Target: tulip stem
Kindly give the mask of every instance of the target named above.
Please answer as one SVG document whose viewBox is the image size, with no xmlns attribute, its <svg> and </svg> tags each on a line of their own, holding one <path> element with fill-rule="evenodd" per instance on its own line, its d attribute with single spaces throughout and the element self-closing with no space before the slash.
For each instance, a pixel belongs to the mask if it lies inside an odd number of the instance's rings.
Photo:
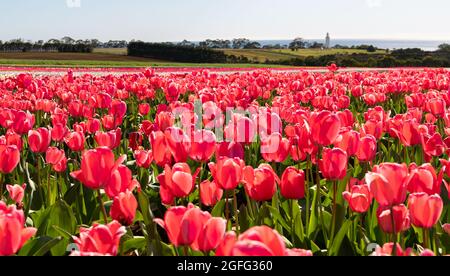
<svg viewBox="0 0 450 276">
<path fill-rule="evenodd" d="M 423 228 L 423 240 L 425 249 L 430 249 L 430 243 L 429 230 L 425 228 Z"/>
<path fill-rule="evenodd" d="M 391 212 L 391 221 L 393 233 L 393 245 L 392 254 L 393 256 L 397 256 L 397 237 L 395 221 L 393 208 L 392 206 L 390 210 Z"/>
<path fill-rule="evenodd" d="M 105 225 L 108 223 L 108 218 L 105 207 L 103 201 L 102 196 L 100 190 L 96 191 L 98 192 L 98 199 L 100 206 L 104 221 Z"/>
<path fill-rule="evenodd" d="M 310 211 L 310 202 L 309 185 L 309 180 L 310 182 L 309 176 L 309 172 L 312 166 L 311 167 L 311 162 L 309 154 L 307 158 L 306 178 L 305 197 L 306 195 L 306 229 L 309 229 Z"/>
<path fill-rule="evenodd" d="M 332 217 L 331 234 L 329 242 L 330 242 L 330 247 L 333 242 L 333 241 L 335 234 L 336 227 L 337 213 L 336 215 L 337 209 L 337 204 L 336 200 L 337 194 L 337 181 L 334 181 L 333 184 L 333 204 Z"/>
<path fill-rule="evenodd" d="M 235 230 L 238 235 L 240 234 L 239 223 L 238 205 L 237 204 L 237 193 L 235 189 L 233 192 L 233 203 L 234 207 L 235 225 Z"/>
</svg>

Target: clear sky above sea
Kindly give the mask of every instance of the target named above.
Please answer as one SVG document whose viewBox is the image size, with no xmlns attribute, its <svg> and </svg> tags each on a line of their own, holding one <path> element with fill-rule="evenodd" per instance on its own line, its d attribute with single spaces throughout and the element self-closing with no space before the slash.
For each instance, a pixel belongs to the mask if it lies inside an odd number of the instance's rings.
<svg viewBox="0 0 450 276">
<path fill-rule="evenodd" d="M 76 39 L 97 38 L 103 41 L 113 39 L 156 41 L 180 41 L 184 39 L 195 41 L 211 38 L 222 38 L 227 39 L 242 37 L 258 40 L 267 39 L 291 39 L 298 36 L 311 39 L 323 38 L 326 32 L 330 32 L 333 38 L 374 39 L 445 40 L 450 40 L 450 1 L 446 0 L 261 0 L 12 0 L 0 0 L 0 40 L 19 38 L 32 40 L 58 38 L 68 35 Z"/>
</svg>

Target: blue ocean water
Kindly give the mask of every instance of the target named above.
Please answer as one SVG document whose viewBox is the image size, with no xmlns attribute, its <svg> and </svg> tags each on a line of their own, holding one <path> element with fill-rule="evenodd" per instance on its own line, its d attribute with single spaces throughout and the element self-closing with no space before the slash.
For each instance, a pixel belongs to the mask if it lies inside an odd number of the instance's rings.
<svg viewBox="0 0 450 276">
<path fill-rule="evenodd" d="M 334 46 L 339 44 L 344 46 L 365 45 L 372 45 L 379 48 L 383 49 L 387 49 L 394 50 L 392 49 L 413 48 L 419 48 L 426 51 L 435 51 L 440 44 L 446 43 L 450 43 L 450 39 L 446 40 L 384 40 L 352 39 L 335 39 L 331 38 L 331 45 Z M 284 45 L 288 45 L 292 40 L 262 40 L 258 42 L 262 45 L 277 44 Z M 325 43 L 324 39 L 305 39 L 305 41 L 310 42 L 314 42 Z"/>
</svg>

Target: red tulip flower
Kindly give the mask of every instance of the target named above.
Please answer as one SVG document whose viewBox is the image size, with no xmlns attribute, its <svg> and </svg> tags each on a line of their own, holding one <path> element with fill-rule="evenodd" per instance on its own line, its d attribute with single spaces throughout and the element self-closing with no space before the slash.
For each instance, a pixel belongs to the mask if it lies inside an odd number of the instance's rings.
<svg viewBox="0 0 450 276">
<path fill-rule="evenodd" d="M 153 155 L 152 151 L 141 150 L 137 150 L 134 152 L 134 156 L 136 160 L 136 164 L 138 167 L 147 169 L 150 167 L 153 160 Z"/>
<path fill-rule="evenodd" d="M 17 185 L 7 185 L 6 187 L 8 191 L 10 198 L 17 204 L 18 204 L 22 203 L 22 199 L 23 200 L 26 187 L 26 184 L 21 185 L 23 186 Z"/>
<path fill-rule="evenodd" d="M 367 185 L 354 185 L 349 188 L 349 191 L 344 192 L 343 195 L 344 199 L 349 203 L 350 208 L 353 212 L 360 213 L 366 213 L 369 209 L 371 205 L 373 199 L 371 193 L 370 195 L 369 186 Z"/>
<path fill-rule="evenodd" d="M 381 206 L 392 206 L 402 204 L 405 202 L 407 193 L 408 167 L 404 164 L 384 163 L 374 167 L 373 170 L 366 175 L 366 182 L 369 186 L 372 194 Z"/>
<path fill-rule="evenodd" d="M 36 153 L 44 153 L 50 145 L 51 139 L 50 133 L 48 129 L 46 128 L 40 128 L 36 130 L 30 130 L 28 134 L 28 142 L 31 150 Z"/>
<path fill-rule="evenodd" d="M 122 137 L 122 132 L 120 128 L 116 129 L 118 130 L 114 130 L 107 132 L 96 132 L 94 138 L 97 144 L 101 147 L 107 147 L 113 150 L 120 146 L 121 141 Z"/>
<path fill-rule="evenodd" d="M 92 150 L 85 151 L 82 156 L 81 166 L 81 170 L 77 171 L 71 173 L 71 176 L 81 182 L 86 186 L 91 189 L 99 189 L 104 187 L 110 180 L 113 173 L 125 160 L 126 156 L 121 156 L 116 162 L 114 154 L 110 148 L 101 147 L 96 149 Z"/>
<path fill-rule="evenodd" d="M 195 187 L 195 183 L 199 170 L 192 176 L 191 170 L 188 164 L 184 163 L 177 163 L 171 168 L 170 166 L 166 165 L 164 172 L 160 175 L 158 177 L 161 187 L 169 191 L 174 197 L 178 198 L 182 198 L 186 197 L 192 193 Z"/>
<path fill-rule="evenodd" d="M 208 180 L 206 180 L 200 184 L 200 197 L 202 204 L 209 207 L 214 206 L 221 200 L 223 195 L 223 191 L 214 181 L 212 182 Z"/>
<path fill-rule="evenodd" d="M 252 167 L 248 166 L 243 169 L 243 173 L 242 180 L 245 185 L 246 191 L 249 197 L 257 201 L 266 201 L 272 199 L 277 189 L 277 183 L 280 182 L 278 177 L 275 173 L 270 165 L 266 164 L 262 164 L 256 170 Z"/>
<path fill-rule="evenodd" d="M 221 157 L 235 158 L 244 159 L 245 153 L 242 144 L 235 142 L 222 142 L 217 144 L 216 151 L 216 157 L 217 159 Z"/>
<path fill-rule="evenodd" d="M 179 128 L 173 127 L 169 127 L 171 128 L 166 129 L 165 133 L 166 143 L 167 147 L 174 158 L 176 162 L 186 162 L 191 148 L 191 142 L 188 136 Z"/>
<path fill-rule="evenodd" d="M 327 148 L 323 150 L 322 156 L 322 160 L 319 161 L 319 166 L 322 173 L 323 177 L 329 180 L 342 180 L 346 177 L 348 165 L 348 157 L 346 152 L 339 148 L 329 149 Z"/>
<path fill-rule="evenodd" d="M 377 211 L 378 223 L 383 232 L 388 233 L 400 233 L 406 231 L 410 228 L 410 215 L 408 209 L 405 205 L 401 204 L 402 205 L 398 205 L 391 207 L 384 207 L 380 206 Z M 394 220 L 394 226 L 391 224 Z"/>
<path fill-rule="evenodd" d="M 443 211 L 443 201 L 438 194 L 433 195 L 429 195 L 425 193 L 414 193 L 409 196 L 409 201 L 408 206 L 410 211 L 411 217 L 411 221 L 414 226 L 429 229 L 435 226 L 440 218 Z"/>
<path fill-rule="evenodd" d="M 215 181 L 222 189 L 227 190 L 234 190 L 238 186 L 241 181 L 242 177 L 242 173 L 245 165 L 244 161 L 238 158 L 234 158 L 220 157 L 216 163 L 210 163 L 209 166 L 212 175 Z"/>
<path fill-rule="evenodd" d="M 0 145 L 0 173 L 7 174 L 11 173 L 16 168 L 19 163 L 20 159 L 20 152 L 17 147 L 17 146 L 14 145 L 10 146 L 4 145 Z"/>
<path fill-rule="evenodd" d="M 284 198 L 289 199 L 297 200 L 305 198 L 305 172 L 294 167 L 288 167 L 284 172 L 281 179 L 280 184 L 280 188 L 281 194 Z"/>
<path fill-rule="evenodd" d="M 434 168 L 431 164 L 425 164 L 419 167 L 414 163 L 410 165 L 410 174 L 408 180 L 408 191 L 411 193 L 421 193 L 423 192 L 429 194 L 429 195 L 440 194 L 441 190 L 441 185 L 442 181 L 439 181 L 437 174 Z"/>
<path fill-rule="evenodd" d="M 66 144 L 72 151 L 76 152 L 80 152 L 84 150 L 85 137 L 82 131 L 75 131 L 70 133 L 64 138 L 64 140 Z"/>
<path fill-rule="evenodd" d="M 55 124 L 51 130 L 51 138 L 53 141 L 60 142 L 65 138 L 69 131 L 67 127 L 68 126 L 66 126 L 62 124 Z"/>
<path fill-rule="evenodd" d="M 111 207 L 110 216 L 111 214 L 112 219 L 119 221 L 123 225 L 128 226 L 132 224 L 135 217 L 137 208 L 138 208 L 138 204 L 136 199 L 132 192 L 128 191 L 119 194 L 114 198 Z"/>
<path fill-rule="evenodd" d="M 22 210 L 17 210 L 15 206 L 7 206 L 4 202 L 0 201 L 0 256 L 10 256 L 16 254 L 23 245 L 33 236 L 34 236 L 37 230 L 36 228 L 28 227 L 24 227 L 25 223 L 25 219 L 24 214 Z"/>
<path fill-rule="evenodd" d="M 113 221 L 107 225 L 103 225 L 95 224 L 90 228 L 80 228 L 80 237 L 73 237 L 75 242 L 78 247 L 79 252 L 75 252 L 71 255 L 79 255 L 83 256 L 96 255 L 113 256 L 117 255 L 120 241 L 121 237 L 126 233 L 126 228 L 116 221 Z"/>
<path fill-rule="evenodd" d="M 170 152 L 166 142 L 166 138 L 163 132 L 159 131 L 155 131 L 150 134 L 150 141 L 152 149 L 154 160 L 157 165 L 161 167 L 163 167 L 167 164 L 171 163 L 172 156 Z"/>
<path fill-rule="evenodd" d="M 166 211 L 164 218 L 164 220 L 159 219 L 155 219 L 156 223 L 166 230 L 168 236 L 171 243 L 175 246 L 190 246 L 196 242 L 204 227 L 207 221 L 211 219 L 211 215 L 207 212 L 203 212 L 198 208 L 191 204 L 187 208 L 183 206 L 181 207 L 173 207 Z"/>
<path fill-rule="evenodd" d="M 210 218 L 203 226 L 197 239 L 192 245 L 192 249 L 198 251 L 207 252 L 215 250 L 219 245 L 222 241 L 225 235 L 227 221 L 222 218 Z"/>
<path fill-rule="evenodd" d="M 277 132 L 272 134 L 265 138 L 262 138 L 261 145 L 261 154 L 265 161 L 270 162 L 275 162 L 280 163 L 285 161 L 288 157 L 291 145 L 288 139 L 282 137 L 280 133 Z"/>
<path fill-rule="evenodd" d="M 139 190 L 140 186 L 139 184 L 134 178 L 133 180 L 132 172 L 129 168 L 124 165 L 119 165 L 116 170 L 114 168 L 109 179 L 104 186 L 105 191 L 108 197 L 112 199 L 117 196 L 121 193 L 128 191 L 134 191 L 137 187 Z"/>
<path fill-rule="evenodd" d="M 367 135 L 362 138 L 361 138 L 358 149 L 356 153 L 356 155 L 357 159 L 361 162 L 369 162 L 373 161 L 376 155 L 377 151 L 377 140 L 371 135 Z"/>
<path fill-rule="evenodd" d="M 360 146 L 360 134 L 357 132 L 353 130 L 347 130 L 349 131 L 345 131 L 339 135 L 334 143 L 334 146 L 342 149 L 347 152 L 348 157 L 355 155 L 358 150 Z"/>
<path fill-rule="evenodd" d="M 138 108 L 139 112 L 139 113 L 141 116 L 145 116 L 149 114 L 150 110 L 150 105 L 147 103 L 143 103 L 145 104 L 140 104 Z"/>
<path fill-rule="evenodd" d="M 189 155 L 193 160 L 201 162 L 205 162 L 209 161 L 215 152 L 216 146 L 216 138 L 215 134 L 211 131 L 205 130 L 198 130 L 193 133 L 193 138 L 191 142 L 191 150 Z"/>
<path fill-rule="evenodd" d="M 334 114 L 329 111 L 322 111 L 319 113 L 315 113 L 311 116 L 310 121 L 312 132 L 312 140 L 316 143 L 322 146 L 328 146 L 334 143 L 338 137 L 341 126 L 340 118 L 335 114 Z"/>
</svg>

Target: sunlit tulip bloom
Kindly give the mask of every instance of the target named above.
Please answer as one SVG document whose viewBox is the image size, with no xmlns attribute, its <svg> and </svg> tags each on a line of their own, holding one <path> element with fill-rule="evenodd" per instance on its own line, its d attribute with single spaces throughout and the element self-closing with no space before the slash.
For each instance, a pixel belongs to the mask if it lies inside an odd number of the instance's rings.
<svg viewBox="0 0 450 276">
<path fill-rule="evenodd" d="M 214 133 L 210 131 L 206 130 L 198 130 L 193 133 L 193 137 L 191 143 L 191 150 L 189 155 L 193 160 L 198 161 L 203 163 L 209 161 L 212 156 L 214 155 L 216 147 L 216 137 Z"/>
<path fill-rule="evenodd" d="M 388 233 L 400 233 L 406 231 L 410 228 L 410 216 L 407 206 L 403 205 L 398 205 L 391 207 L 378 207 L 377 213 L 378 223 L 383 232 Z M 394 221 L 394 227 L 392 224 Z"/>
<path fill-rule="evenodd" d="M 66 126 L 62 124 L 55 124 L 51 130 L 51 139 L 56 142 L 61 142 L 66 136 L 69 131 L 67 127 L 68 126 Z"/>
<path fill-rule="evenodd" d="M 222 142 L 217 144 L 216 149 L 216 158 L 224 157 L 233 158 L 237 158 L 244 159 L 245 153 L 242 144 L 234 142 Z"/>
<path fill-rule="evenodd" d="M 48 129 L 46 128 L 40 128 L 36 130 L 30 130 L 28 134 L 28 142 L 31 150 L 36 153 L 44 153 L 50 145 L 51 139 L 50 133 Z"/>
<path fill-rule="evenodd" d="M 115 99 L 116 100 L 112 100 L 111 107 L 109 110 L 109 114 L 112 115 L 117 118 L 121 119 L 126 115 L 127 111 L 127 104 L 123 101 Z"/>
<path fill-rule="evenodd" d="M 438 133 L 436 133 L 431 136 L 428 136 L 424 135 L 422 144 L 424 153 L 428 156 L 434 157 L 438 157 L 443 155 L 446 151 L 447 147 L 442 139 L 442 136 Z"/>
<path fill-rule="evenodd" d="M 329 180 L 342 180 L 346 177 L 348 165 L 348 157 L 346 152 L 339 148 L 330 149 L 326 148 L 323 151 L 321 160 L 319 160 L 319 166 L 323 177 Z"/>
<path fill-rule="evenodd" d="M 111 214 L 112 219 L 119 221 L 123 225 L 128 226 L 132 224 L 135 217 L 138 204 L 136 199 L 132 192 L 128 191 L 119 194 L 114 198 L 111 207 L 110 216 Z"/>
<path fill-rule="evenodd" d="M 20 152 L 17 147 L 17 146 L 13 145 L 9 146 L 5 145 L 0 145 L 0 173 L 7 174 L 11 173 L 16 168 L 20 161 Z"/>
<path fill-rule="evenodd" d="M 234 190 L 238 186 L 241 181 L 242 177 L 242 172 L 245 166 L 244 161 L 238 158 L 234 158 L 220 157 L 216 163 L 210 163 L 209 166 L 212 175 L 215 181 L 222 189 L 227 190 Z"/>
<path fill-rule="evenodd" d="M 156 115 L 155 122 L 155 123 L 159 130 L 164 132 L 166 129 L 173 126 L 175 122 L 175 119 L 172 113 L 168 112 L 160 112 Z"/>
<path fill-rule="evenodd" d="M 171 168 L 170 166 L 166 165 L 164 172 L 158 176 L 158 178 L 160 185 L 169 190 L 174 197 L 179 198 L 183 198 L 187 196 L 192 193 L 195 187 L 195 183 L 199 170 L 193 175 L 190 168 L 188 164 L 184 163 L 177 163 Z"/>
<path fill-rule="evenodd" d="M 373 199 L 371 193 L 370 195 L 369 186 L 367 185 L 354 185 L 350 187 L 349 186 L 349 190 L 344 192 L 343 195 L 344 199 L 349 203 L 350 208 L 353 212 L 360 213 L 364 213 L 368 211 L 371 205 Z"/>
<path fill-rule="evenodd" d="M 412 146 L 416 145 L 421 144 L 421 138 L 422 136 L 419 130 L 419 124 L 414 120 L 406 120 L 408 121 L 403 121 L 399 122 L 402 124 L 396 128 L 391 129 L 396 135 L 404 146 Z"/>
<path fill-rule="evenodd" d="M 408 206 L 410 211 L 411 219 L 412 224 L 417 227 L 425 228 L 429 229 L 436 225 L 441 216 L 443 209 L 444 204 L 442 198 L 437 194 L 433 195 L 429 195 L 425 193 L 414 193 L 409 196 Z"/>
<path fill-rule="evenodd" d="M 181 91 L 179 87 L 176 83 L 172 82 L 173 83 L 170 83 L 164 91 L 165 93 L 166 99 L 168 102 L 172 102 L 177 101 L 181 93 Z"/>
<path fill-rule="evenodd" d="M 74 240 L 78 248 L 77 248 L 79 252 L 74 252 L 73 255 L 89 256 L 93 254 L 97 255 L 110 256 L 115 256 L 118 254 L 118 250 L 121 237 L 126 233 L 126 228 L 116 221 L 114 221 L 106 225 L 94 224 L 91 228 L 87 228 L 81 227 L 79 237 L 73 237 Z"/>
<path fill-rule="evenodd" d="M 426 106 L 427 110 L 437 117 L 440 118 L 444 117 L 444 116 L 446 112 L 446 104 L 443 98 L 432 98 L 427 101 Z"/>
<path fill-rule="evenodd" d="M 384 132 L 383 127 L 383 122 L 379 121 L 371 120 L 369 120 L 365 122 L 363 126 L 362 131 L 365 135 L 370 135 L 374 136 L 377 140 L 381 138 Z"/>
<path fill-rule="evenodd" d="M 66 170 L 67 166 L 67 159 L 64 151 L 54 147 L 49 147 L 46 152 L 46 163 L 50 164 L 56 172 L 62 172 Z"/>
<path fill-rule="evenodd" d="M 377 201 L 382 206 L 393 206 L 405 203 L 407 192 L 408 168 L 405 164 L 385 163 L 373 167 L 373 171 L 366 174 L 366 182 L 369 186 L 372 194 Z"/>
<path fill-rule="evenodd" d="M 334 143 L 334 146 L 340 148 L 345 151 L 346 151 L 348 156 L 350 157 L 356 154 L 357 151 L 360 146 L 360 134 L 357 132 L 353 130 L 348 130 L 350 131 L 345 131 L 340 134 L 337 138 Z"/>
<path fill-rule="evenodd" d="M 159 219 L 155 219 L 156 223 L 166 230 L 170 242 L 175 246 L 191 246 L 199 237 L 207 221 L 211 219 L 211 215 L 207 212 L 203 212 L 197 207 L 191 204 L 187 207 L 182 206 L 180 207 L 173 207 L 167 210 L 164 216 L 164 220 Z"/>
<path fill-rule="evenodd" d="M 419 167 L 414 163 L 410 165 L 410 174 L 408 180 L 408 191 L 411 193 L 421 193 L 423 192 L 429 194 L 429 195 L 440 194 L 441 188 L 441 182 L 439 182 L 437 174 L 434 168 L 431 164 L 425 164 Z"/>
<path fill-rule="evenodd" d="M 284 172 L 281 179 L 280 184 L 280 188 L 281 194 L 284 198 L 289 199 L 294 199 L 298 200 L 305 197 L 305 172 L 294 167 L 288 167 Z"/>
<path fill-rule="evenodd" d="M 86 125 L 86 129 L 89 134 L 94 134 L 100 130 L 101 124 L 100 120 L 91 118 L 87 120 Z"/>
<path fill-rule="evenodd" d="M 52 165 L 53 170 L 60 173 L 65 172 L 67 169 L 67 157 L 64 156 L 57 164 Z"/>
<path fill-rule="evenodd" d="M 5 135 L 6 145 L 15 145 L 20 150 L 18 151 L 22 151 L 23 145 L 23 143 L 21 135 L 15 133 L 11 130 L 8 130 L 6 134 Z"/>
<path fill-rule="evenodd" d="M 232 233 L 227 233 L 224 239 L 217 249 L 216 254 L 218 256 L 263 256 L 267 257 L 272 256 L 285 256 L 287 252 L 285 244 L 281 235 L 277 231 L 265 226 L 257 226 L 259 227 L 254 227 L 248 230 L 237 238 Z"/>
<path fill-rule="evenodd" d="M 285 138 L 284 139 L 280 133 L 272 133 L 269 137 L 262 138 L 261 145 L 261 154 L 265 161 L 270 162 L 275 162 L 279 163 L 284 162 L 287 158 L 289 154 L 291 144 L 289 140 Z"/>
<path fill-rule="evenodd" d="M 156 131 L 151 133 L 150 138 L 150 142 L 152 147 L 153 157 L 155 162 L 158 166 L 163 167 L 167 164 L 171 163 L 172 156 L 170 152 L 166 142 L 166 138 L 163 132 L 159 131 Z"/>
<path fill-rule="evenodd" d="M 122 132 L 120 128 L 116 129 L 118 130 L 114 130 L 107 132 L 96 132 L 94 138 L 97 144 L 101 147 L 107 147 L 114 150 L 115 149 L 120 146 L 121 141 L 122 137 Z"/>
<path fill-rule="evenodd" d="M 255 124 L 251 119 L 240 114 L 233 114 L 232 118 L 228 124 L 225 128 L 225 136 L 227 139 L 227 141 L 235 141 L 233 142 L 248 144 L 253 142 L 256 134 L 256 128 Z"/>
<path fill-rule="evenodd" d="M 201 203 L 204 205 L 209 207 L 214 206 L 221 200 L 223 195 L 223 191 L 214 181 L 212 182 L 208 180 L 206 180 L 200 184 L 200 195 Z"/>
<path fill-rule="evenodd" d="M 64 138 L 64 140 L 66 144 L 71 150 L 75 152 L 79 152 L 83 151 L 85 147 L 84 145 L 85 141 L 85 137 L 83 133 L 84 132 L 75 131 L 70 133 Z"/>
<path fill-rule="evenodd" d="M 411 248 L 404 250 L 401 248 L 400 244 L 397 244 L 395 254 L 393 248 L 394 248 L 394 244 L 393 243 L 389 243 L 382 246 L 384 247 L 377 246 L 375 251 L 371 256 L 385 257 L 394 256 L 392 255 L 405 257 L 407 256 L 411 256 L 413 252 Z"/>
<path fill-rule="evenodd" d="M 9 195 L 10 198 L 17 204 L 21 204 L 24 197 L 24 193 L 26 188 L 26 184 L 22 184 L 24 185 L 7 185 L 6 187 L 8 191 Z"/>
<path fill-rule="evenodd" d="M 26 113 L 22 111 L 18 111 L 14 113 L 14 118 L 12 124 L 12 129 L 17 133 L 22 135 L 28 133 L 33 127 L 35 123 L 35 116 L 32 114 L 28 112 Z"/>
<path fill-rule="evenodd" d="M 141 116 L 145 116 L 149 114 L 150 110 L 150 105 L 147 103 L 143 103 L 145 104 L 140 104 L 138 107 L 139 113 Z"/>
<path fill-rule="evenodd" d="M 377 140 L 372 135 L 368 135 L 363 137 L 360 141 L 358 149 L 356 152 L 356 156 L 359 161 L 362 162 L 368 162 L 373 161 L 376 155 L 377 151 Z"/>
<path fill-rule="evenodd" d="M 112 130 L 118 128 L 122 123 L 123 118 L 121 117 L 117 117 L 113 115 L 106 115 L 101 118 L 102 125 L 105 130 Z"/>
<path fill-rule="evenodd" d="M 105 191 L 109 198 L 113 198 L 124 192 L 129 191 L 133 192 L 137 187 L 139 190 L 140 186 L 139 184 L 133 177 L 132 172 L 129 168 L 124 165 L 119 165 L 118 168 L 113 170 L 111 174 L 110 178 L 104 186 Z"/>
<path fill-rule="evenodd" d="M 311 116 L 310 121 L 312 133 L 312 140 L 316 143 L 322 146 L 328 146 L 335 142 L 338 136 L 341 127 L 341 123 L 339 117 L 335 114 L 334 114 L 329 111 L 322 111 L 319 113 L 315 113 Z"/>
<path fill-rule="evenodd" d="M 191 142 L 188 136 L 179 128 L 173 127 L 169 127 L 171 128 L 166 129 L 165 133 L 166 143 L 167 147 L 174 158 L 175 162 L 186 162 L 188 158 L 189 153 L 191 149 Z"/>
<path fill-rule="evenodd" d="M 15 206 L 8 206 L 2 201 L 0 201 L 0 256 L 10 256 L 16 254 L 19 250 L 32 236 L 34 236 L 37 230 L 36 228 L 28 227 L 24 227 L 25 223 L 25 218 L 24 214 L 22 210 L 17 210 Z"/>
<path fill-rule="evenodd" d="M 257 201 L 264 201 L 271 200 L 275 193 L 277 189 L 277 185 L 280 181 L 278 177 L 275 173 L 270 165 L 266 164 L 262 164 L 256 169 L 250 166 L 245 167 L 243 170 L 243 174 L 242 178 L 245 185 L 246 191 L 249 197 Z"/>
<path fill-rule="evenodd" d="M 152 151 L 141 150 L 137 150 L 134 152 L 134 156 L 136 160 L 136 164 L 138 167 L 147 169 L 150 167 L 153 160 L 153 155 Z"/>
<path fill-rule="evenodd" d="M 226 229 L 226 225 L 227 221 L 222 218 L 210 218 L 203 226 L 200 232 L 196 241 L 191 246 L 193 250 L 207 252 L 215 250 L 219 245 L 222 241 L 225 235 Z"/>
<path fill-rule="evenodd" d="M 102 188 L 110 181 L 112 174 L 125 160 L 126 156 L 121 156 L 116 162 L 114 154 L 110 148 L 101 147 L 96 149 L 85 151 L 82 156 L 81 167 L 79 171 L 72 172 L 71 176 L 79 181 L 89 188 L 94 189 L 98 189 Z"/>
</svg>

